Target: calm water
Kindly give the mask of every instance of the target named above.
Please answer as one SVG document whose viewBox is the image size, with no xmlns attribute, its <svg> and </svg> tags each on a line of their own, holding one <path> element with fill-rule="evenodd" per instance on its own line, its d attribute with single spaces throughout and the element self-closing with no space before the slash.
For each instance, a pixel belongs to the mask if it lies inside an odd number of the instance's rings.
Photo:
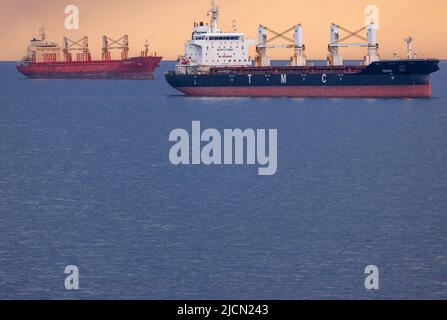
<svg viewBox="0 0 447 320">
<path fill-rule="evenodd" d="M 183 97 L 165 83 L 162 74 L 173 65 L 163 62 L 155 81 L 33 81 L 21 79 L 11 63 L 0 63 L 0 298 L 33 298 L 254 299 L 366 298 L 447 298 L 447 63 L 433 78 L 433 99 L 417 100 L 379 99 L 220 99 Z M 200 120 L 203 128 L 278 128 L 278 173 L 272 177 L 259 177 L 254 166 L 204 167 L 173 167 L 169 161 L 169 132 L 176 127 L 190 129 L 192 120 Z M 380 267 L 380 291 L 371 292 L 364 289 L 364 269 L 369 263 Z M 81 291 L 73 292 L 64 289 L 64 267 L 71 264 L 79 266 Z"/>
</svg>

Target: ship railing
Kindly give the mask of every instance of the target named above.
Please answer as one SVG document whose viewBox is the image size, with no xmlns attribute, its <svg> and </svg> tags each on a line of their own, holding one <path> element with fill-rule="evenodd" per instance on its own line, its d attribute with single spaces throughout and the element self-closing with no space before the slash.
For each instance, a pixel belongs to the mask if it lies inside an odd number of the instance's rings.
<svg viewBox="0 0 447 320">
<path fill-rule="evenodd" d="M 292 66 L 271 66 L 267 67 L 237 66 L 226 66 L 224 67 L 216 67 L 210 68 L 209 73 L 219 74 L 236 73 L 249 73 L 260 74 L 283 73 L 295 72 L 304 73 L 355 73 L 359 72 L 365 68 L 365 66 L 300 66 L 296 67 Z"/>
<path fill-rule="evenodd" d="M 189 65 L 177 64 L 176 67 L 176 73 L 178 74 L 191 75 L 205 74 L 209 72 L 209 67 L 197 65 Z"/>
</svg>

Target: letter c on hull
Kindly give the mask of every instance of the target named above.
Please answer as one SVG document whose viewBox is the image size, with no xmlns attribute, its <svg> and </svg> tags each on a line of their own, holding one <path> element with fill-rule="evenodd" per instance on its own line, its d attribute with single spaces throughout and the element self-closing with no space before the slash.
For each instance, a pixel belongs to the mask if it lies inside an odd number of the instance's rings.
<svg viewBox="0 0 447 320">
<path fill-rule="evenodd" d="M 322 76 L 322 83 L 325 83 L 323 84 L 327 83 L 327 76 L 328 75 L 324 74 Z"/>
</svg>

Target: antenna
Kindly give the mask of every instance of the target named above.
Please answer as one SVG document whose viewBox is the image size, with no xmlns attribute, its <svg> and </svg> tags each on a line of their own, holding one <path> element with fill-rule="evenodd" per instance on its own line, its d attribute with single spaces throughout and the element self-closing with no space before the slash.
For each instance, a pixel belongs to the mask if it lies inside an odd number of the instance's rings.
<svg viewBox="0 0 447 320">
<path fill-rule="evenodd" d="M 144 47 L 145 45 L 145 56 L 148 56 L 149 50 L 149 42 L 147 38 Z"/>
<path fill-rule="evenodd" d="M 407 52 L 408 58 L 410 61 L 413 57 L 412 47 L 412 43 L 414 39 L 410 36 L 409 36 L 403 40 L 406 42 L 407 46 Z"/>
<path fill-rule="evenodd" d="M 39 29 L 39 36 L 42 41 L 45 41 L 46 38 L 46 34 L 44 26 L 42 25 Z"/>
<path fill-rule="evenodd" d="M 219 10 L 215 3 L 215 0 L 212 0 L 211 3 L 211 8 L 209 12 L 210 14 L 211 12 L 211 22 L 210 20 L 211 32 L 214 33 L 218 33 L 219 31 L 218 26 L 218 22 Z"/>
</svg>

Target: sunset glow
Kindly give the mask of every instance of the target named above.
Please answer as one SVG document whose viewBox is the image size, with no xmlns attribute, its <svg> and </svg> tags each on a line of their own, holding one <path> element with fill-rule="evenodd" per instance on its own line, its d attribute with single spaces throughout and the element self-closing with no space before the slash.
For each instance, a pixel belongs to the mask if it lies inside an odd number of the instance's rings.
<svg viewBox="0 0 447 320">
<path fill-rule="evenodd" d="M 207 12 L 209 5 L 209 0 L 192 0 L 188 1 L 170 0 L 131 0 L 127 1 L 105 0 L 72 0 L 68 1 L 54 0 L 17 0 L 13 1 L 1 0 L 0 23 L 1 28 L 0 39 L 2 46 L 0 60 L 19 60 L 24 53 L 29 40 L 36 35 L 39 27 L 43 24 L 47 29 L 48 38 L 60 43 L 64 35 L 76 41 L 84 35 L 89 35 L 90 47 L 94 57 L 99 57 L 101 50 L 101 36 L 105 34 L 113 38 L 118 38 L 125 34 L 129 34 L 131 55 L 138 55 L 143 48 L 145 40 L 149 39 L 151 51 L 163 56 L 165 60 L 174 60 L 183 51 L 184 41 L 191 37 L 191 29 L 194 22 L 208 21 Z M 364 25 L 366 5 L 376 5 L 380 10 L 380 28 L 378 33 L 381 58 L 391 58 L 394 51 L 403 57 L 405 50 L 404 38 L 409 35 L 413 36 L 415 49 L 420 57 L 447 58 L 447 42 L 444 37 L 447 33 L 447 23 L 445 19 L 447 4 L 446 0 L 397 0 L 393 1 L 377 0 L 373 1 L 353 0 L 331 1 L 312 1 L 278 0 L 273 2 L 249 0 L 217 0 L 221 12 L 220 16 L 221 28 L 226 31 L 231 30 L 232 20 L 236 20 L 238 30 L 255 39 L 258 25 L 263 24 L 281 32 L 298 23 L 302 23 L 308 59 L 325 59 L 327 50 L 330 23 L 335 22 L 351 30 L 356 30 Z M 70 4 L 78 5 L 80 12 L 80 30 L 66 30 L 64 26 L 65 15 L 64 8 Z M 343 54 L 346 59 L 362 58 L 364 53 L 362 49 L 344 49 Z M 268 52 L 274 58 L 289 59 L 291 52 L 282 49 Z"/>
</svg>

